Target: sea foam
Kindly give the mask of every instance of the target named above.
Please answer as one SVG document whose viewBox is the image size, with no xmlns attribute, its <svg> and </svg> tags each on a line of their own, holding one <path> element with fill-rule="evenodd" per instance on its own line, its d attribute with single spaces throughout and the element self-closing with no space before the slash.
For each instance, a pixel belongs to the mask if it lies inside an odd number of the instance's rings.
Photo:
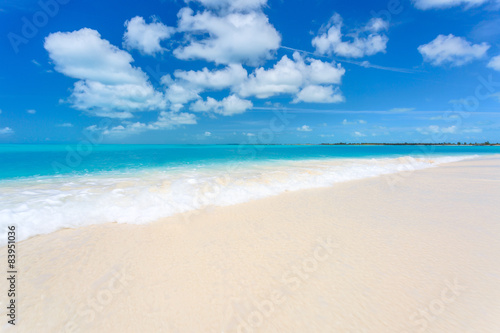
<svg viewBox="0 0 500 333">
<path fill-rule="evenodd" d="M 123 172 L 104 172 L 84 175 L 33 177 L 0 181 L 0 245 L 5 245 L 7 225 L 17 225 L 19 241 L 35 235 L 53 232 L 59 229 L 111 222 L 138 224 L 143 224 L 179 213 L 197 210 L 211 206 L 226 206 L 275 195 L 288 191 L 331 186 L 336 183 L 432 167 L 442 163 L 458 161 L 475 157 L 470 155 L 427 158 L 402 157 L 396 158 L 356 159 L 325 159 L 317 160 L 228 163 L 197 167 L 192 165 L 184 167 L 145 169 Z M 392 182 L 398 179 L 389 177 L 388 181 Z"/>
</svg>

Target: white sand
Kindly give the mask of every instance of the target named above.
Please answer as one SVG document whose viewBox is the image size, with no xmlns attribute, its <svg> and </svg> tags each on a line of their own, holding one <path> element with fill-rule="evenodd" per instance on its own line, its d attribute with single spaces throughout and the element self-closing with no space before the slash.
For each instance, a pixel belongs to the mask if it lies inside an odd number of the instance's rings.
<svg viewBox="0 0 500 333">
<path fill-rule="evenodd" d="M 332 188 L 295 192 L 243 204 L 169 218 L 145 226 L 109 224 L 61 231 L 23 241 L 18 245 L 19 285 L 17 332 L 464 332 L 500 332 L 500 158 L 460 162 L 420 171 L 339 184 Z M 1 278 L 2 331 L 15 331 L 6 324 L 5 307 L 7 283 Z M 6 263 L 6 247 L 0 249 L 0 262 Z"/>
</svg>

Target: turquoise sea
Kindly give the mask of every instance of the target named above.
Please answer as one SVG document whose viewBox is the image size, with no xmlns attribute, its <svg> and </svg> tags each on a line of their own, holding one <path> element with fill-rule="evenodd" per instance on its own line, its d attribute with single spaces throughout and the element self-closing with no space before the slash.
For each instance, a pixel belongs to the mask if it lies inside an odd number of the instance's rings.
<svg viewBox="0 0 500 333">
<path fill-rule="evenodd" d="M 86 174 L 106 171 L 125 172 L 138 169 L 207 166 L 215 164 L 256 161 L 285 161 L 319 159 L 359 158 L 381 158 L 407 156 L 448 156 L 494 154 L 500 153 L 500 146 L 367 146 L 341 145 L 343 146 L 293 145 L 139 145 L 100 145 L 83 144 L 79 145 L 0 145 L 0 179 L 39 176 L 50 176 L 74 174 Z"/>
<path fill-rule="evenodd" d="M 0 145 L 0 225 L 2 234 L 10 224 L 18 225 L 19 237 L 23 239 L 38 234 L 52 232 L 61 228 L 109 222 L 130 223 L 146 223 L 174 214 L 211 206 L 223 206 L 279 194 L 283 192 L 310 188 L 332 186 L 339 182 L 384 175 L 390 183 L 398 177 L 391 177 L 394 173 L 433 167 L 443 163 L 496 154 L 500 154 L 500 147 L 478 146 L 386 146 L 226 145 L 93 145 L 88 142 L 80 145 Z"/>
</svg>

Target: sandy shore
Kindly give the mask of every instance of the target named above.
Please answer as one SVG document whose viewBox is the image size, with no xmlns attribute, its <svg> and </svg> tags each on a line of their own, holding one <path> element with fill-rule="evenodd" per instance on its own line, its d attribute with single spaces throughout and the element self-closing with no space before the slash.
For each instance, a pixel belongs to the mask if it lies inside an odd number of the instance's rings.
<svg viewBox="0 0 500 333">
<path fill-rule="evenodd" d="M 170 218 L 144 226 L 111 224 L 64 230 L 26 240 L 18 244 L 18 262 L 19 270 L 16 331 L 23 332 L 424 332 L 500 332 L 500 158 L 456 162 L 430 169 L 339 184 L 332 188 L 300 191 L 229 207 L 222 207 Z M 6 279 L 1 279 L 2 331 L 15 331 L 6 322 Z M 1 249 L 0 262 L 6 263 L 6 247 Z"/>
</svg>

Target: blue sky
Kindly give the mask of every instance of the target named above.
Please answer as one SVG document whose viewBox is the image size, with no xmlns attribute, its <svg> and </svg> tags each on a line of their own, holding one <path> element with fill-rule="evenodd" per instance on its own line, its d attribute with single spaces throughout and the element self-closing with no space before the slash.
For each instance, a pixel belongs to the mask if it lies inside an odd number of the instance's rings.
<svg viewBox="0 0 500 333">
<path fill-rule="evenodd" d="M 84 1 L 80 0 L 3 0 L 0 6 L 1 51 L 0 94 L 0 143 L 77 143 L 92 135 L 105 143 L 280 143 L 365 142 L 500 142 L 500 2 L 496 0 L 333 1 L 215 0 Z"/>
</svg>

